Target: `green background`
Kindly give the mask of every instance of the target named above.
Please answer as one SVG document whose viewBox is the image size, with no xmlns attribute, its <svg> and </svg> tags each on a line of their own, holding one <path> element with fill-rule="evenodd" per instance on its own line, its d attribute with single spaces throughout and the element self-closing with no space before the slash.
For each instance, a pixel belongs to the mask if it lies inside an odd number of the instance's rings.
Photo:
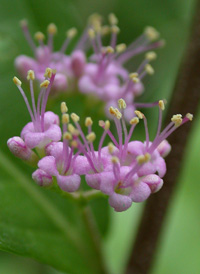
<svg viewBox="0 0 200 274">
<path fill-rule="evenodd" d="M 28 18 L 32 33 L 39 30 L 45 32 L 48 24 L 53 21 L 58 27 L 58 33 L 55 43 L 55 48 L 59 49 L 64 39 L 64 32 L 73 25 L 81 31 L 89 15 L 95 11 L 106 16 L 112 11 L 118 16 L 120 29 L 119 42 L 129 43 L 141 33 L 146 25 L 151 25 L 157 28 L 166 42 L 166 47 L 158 51 L 158 58 L 153 65 L 156 72 L 154 76 L 146 80 L 146 95 L 142 98 L 146 101 L 152 101 L 162 98 L 169 99 L 173 87 L 177 72 L 187 41 L 189 28 L 192 18 L 195 1 L 181 0 L 127 0 L 123 1 L 117 0 L 76 0 L 72 1 L 60 0 L 41 1 L 37 0 L 0 0 L 0 123 L 0 170 L 0 249 L 21 255 L 31 257 L 65 271 L 69 273 L 99 273 L 95 267 L 90 269 L 78 255 L 77 250 L 70 246 L 70 235 L 63 240 L 63 232 L 69 233 L 65 225 L 71 224 L 77 227 L 77 233 L 84 241 L 94 263 L 90 243 L 80 221 L 80 213 L 76 206 L 53 194 L 42 190 L 34 185 L 30 176 L 32 170 L 13 157 L 7 148 L 6 143 L 7 139 L 15 135 L 19 135 L 21 129 L 29 119 L 27 111 L 18 91 L 12 82 L 12 77 L 16 74 L 13 64 L 14 58 L 22 53 L 32 55 L 18 25 L 19 19 Z M 200 117 L 194 117 L 194 128 L 188 145 L 181 176 L 180 181 L 173 198 L 164 228 L 154 267 L 152 273 L 158 274 L 173 273 L 200 273 L 200 262 L 199 258 L 200 250 L 200 201 L 199 197 L 200 189 L 199 159 L 200 151 Z M 123 213 L 116 213 L 109 208 L 110 220 L 108 224 L 108 209 L 104 201 L 99 201 L 93 205 L 103 237 L 103 246 L 105 258 L 110 269 L 110 273 L 118 274 L 123 273 L 128 255 L 136 230 L 143 204 L 133 204 L 131 208 Z M 1 251 L 0 256 L 0 272 L 5 274 L 22 273 L 59 273 L 52 268 L 31 259 L 27 259 Z M 81 98 L 70 98 L 70 110 L 80 112 Z M 151 125 L 151 134 L 155 132 L 156 123 L 155 114 L 148 113 L 149 125 Z M 134 68 L 134 59 L 129 65 Z M 139 135 L 143 136 L 142 130 Z"/>
</svg>

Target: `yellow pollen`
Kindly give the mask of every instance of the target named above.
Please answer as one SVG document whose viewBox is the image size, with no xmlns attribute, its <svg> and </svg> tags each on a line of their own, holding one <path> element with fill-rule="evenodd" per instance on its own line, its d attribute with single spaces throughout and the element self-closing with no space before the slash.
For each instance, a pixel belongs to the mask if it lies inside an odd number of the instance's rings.
<svg viewBox="0 0 200 274">
<path fill-rule="evenodd" d="M 61 109 L 61 113 L 63 113 L 63 114 L 67 112 L 68 110 L 67 106 L 65 102 L 62 102 L 60 107 Z"/>
<path fill-rule="evenodd" d="M 114 49 L 110 46 L 102 48 L 102 53 L 109 54 L 110 54 L 114 53 Z"/>
<path fill-rule="evenodd" d="M 120 111 L 116 108 L 115 109 L 115 116 L 119 121 L 121 119 L 122 115 Z"/>
<path fill-rule="evenodd" d="M 73 113 L 72 112 L 71 117 L 74 123 L 75 121 L 75 123 L 78 122 L 79 122 L 80 118 L 77 114 Z"/>
<path fill-rule="evenodd" d="M 118 23 L 118 19 L 114 13 L 110 13 L 112 14 L 109 14 L 108 19 L 110 24 L 113 25 L 117 25 Z"/>
<path fill-rule="evenodd" d="M 51 78 L 52 74 L 52 69 L 50 68 L 46 68 L 45 72 L 44 77 L 49 78 Z"/>
<path fill-rule="evenodd" d="M 63 139 L 66 140 L 72 140 L 72 136 L 71 133 L 67 132 L 66 131 L 63 135 Z"/>
<path fill-rule="evenodd" d="M 138 77 L 139 76 L 138 73 L 131 73 L 130 72 L 129 77 L 134 83 L 138 83 L 140 81 Z"/>
<path fill-rule="evenodd" d="M 118 44 L 116 47 L 116 52 L 119 53 L 120 53 L 126 50 L 126 44 L 124 43 L 120 43 L 122 44 Z"/>
<path fill-rule="evenodd" d="M 27 80 L 34 80 L 35 78 L 35 74 L 33 70 L 29 70 L 27 74 Z"/>
<path fill-rule="evenodd" d="M 113 25 L 112 27 L 111 25 L 111 32 L 117 34 L 121 31 L 120 30 L 118 26 Z"/>
<path fill-rule="evenodd" d="M 69 122 L 69 114 L 64 113 L 62 116 L 62 124 L 68 124 Z"/>
<path fill-rule="evenodd" d="M 69 29 L 66 33 L 67 37 L 71 39 L 75 37 L 77 33 L 77 29 L 73 27 L 74 28 Z"/>
<path fill-rule="evenodd" d="M 73 148 L 77 148 L 78 146 L 78 142 L 76 140 L 72 140 L 70 144 Z"/>
<path fill-rule="evenodd" d="M 95 37 L 95 31 L 93 29 L 89 29 L 88 31 L 88 35 L 91 40 L 93 40 Z"/>
<path fill-rule="evenodd" d="M 186 115 L 186 119 L 187 117 L 191 122 L 193 119 L 193 114 L 189 113 L 187 113 Z"/>
<path fill-rule="evenodd" d="M 22 84 L 22 82 L 16 77 L 14 77 L 13 80 L 14 84 L 18 86 L 21 86 Z"/>
<path fill-rule="evenodd" d="M 110 122 L 111 121 L 107 120 L 105 122 L 104 128 L 105 130 L 109 130 L 110 126 Z"/>
<path fill-rule="evenodd" d="M 115 164 L 119 163 L 119 158 L 115 156 L 114 155 L 111 159 L 111 161 L 114 165 Z"/>
<path fill-rule="evenodd" d="M 85 122 L 85 126 L 87 127 L 92 126 L 93 122 L 91 118 L 92 117 L 86 117 Z"/>
<path fill-rule="evenodd" d="M 152 61 L 156 59 L 157 58 L 157 54 L 155 52 L 151 51 L 149 52 L 147 52 L 145 56 L 146 59 L 150 61 Z"/>
<path fill-rule="evenodd" d="M 112 142 L 111 141 L 108 145 L 108 150 L 111 155 L 114 151 L 114 147 L 115 148 Z"/>
<path fill-rule="evenodd" d="M 152 156 L 148 153 L 144 154 L 146 155 L 140 155 L 136 157 L 136 159 L 139 165 L 140 164 L 141 165 L 150 161 L 151 157 Z"/>
<path fill-rule="evenodd" d="M 111 106 L 109 109 L 110 114 L 112 115 L 116 115 L 116 113 L 115 109 Z"/>
<path fill-rule="evenodd" d="M 50 23 L 47 28 L 47 32 L 52 35 L 55 35 L 57 32 L 57 28 L 55 24 L 54 23 Z"/>
<path fill-rule="evenodd" d="M 52 69 L 52 73 L 54 76 L 57 72 L 56 69 Z"/>
<path fill-rule="evenodd" d="M 147 74 L 152 75 L 154 74 L 154 70 L 152 66 L 149 64 L 148 63 L 145 67 L 145 72 L 146 70 Z"/>
<path fill-rule="evenodd" d="M 93 132 L 89 133 L 86 137 L 86 139 L 87 139 L 89 143 L 93 143 L 96 138 L 96 134 Z"/>
<path fill-rule="evenodd" d="M 101 27 L 101 33 L 102 35 L 106 35 L 110 33 L 110 27 L 106 25 L 105 25 Z"/>
<path fill-rule="evenodd" d="M 39 41 L 43 41 L 45 39 L 45 35 L 41 32 L 36 32 L 34 36 L 35 39 Z"/>
<path fill-rule="evenodd" d="M 40 85 L 41 88 L 44 88 L 42 87 L 47 88 L 49 86 L 50 82 L 49 80 L 44 80 Z"/>
<path fill-rule="evenodd" d="M 69 131 L 72 135 L 77 136 L 79 135 L 79 131 L 71 124 L 68 124 L 68 129 Z"/>
<path fill-rule="evenodd" d="M 101 22 L 102 20 L 102 16 L 97 13 L 94 13 L 90 15 L 88 19 L 89 24 L 92 25 L 96 24 L 96 22 Z"/>
<path fill-rule="evenodd" d="M 121 99 L 118 100 L 118 105 L 120 109 L 126 109 L 126 104 L 125 100 L 121 98 Z"/>
<path fill-rule="evenodd" d="M 173 115 L 173 117 L 171 119 L 172 123 L 173 121 L 176 127 L 177 127 L 181 125 L 182 121 L 182 115 L 180 114 L 175 114 L 177 115 Z"/>
<path fill-rule="evenodd" d="M 137 115 L 139 119 L 143 119 L 144 118 L 144 114 L 141 112 L 137 110 L 135 110 L 135 114 Z"/>
<path fill-rule="evenodd" d="M 157 40 L 158 39 L 160 35 L 158 31 L 154 28 L 150 26 L 147 26 L 144 31 L 144 33 L 146 36 L 148 40 L 153 41 Z"/>
<path fill-rule="evenodd" d="M 139 121 L 138 117 L 135 117 L 131 119 L 129 123 L 132 125 L 140 123 L 139 122 Z"/>
<path fill-rule="evenodd" d="M 104 127 L 105 126 L 105 122 L 103 120 L 99 120 L 99 123 L 98 123 L 100 127 Z"/>
<path fill-rule="evenodd" d="M 159 100 L 159 104 L 158 102 L 159 106 L 159 107 L 162 111 L 163 110 L 165 109 L 165 105 L 163 100 Z"/>
</svg>

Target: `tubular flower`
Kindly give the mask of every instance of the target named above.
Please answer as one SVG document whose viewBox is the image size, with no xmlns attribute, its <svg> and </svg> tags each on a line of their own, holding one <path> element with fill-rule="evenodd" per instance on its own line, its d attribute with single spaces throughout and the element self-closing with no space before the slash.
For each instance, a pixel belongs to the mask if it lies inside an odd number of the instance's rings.
<svg viewBox="0 0 200 274">
<path fill-rule="evenodd" d="M 51 86 L 52 86 L 55 76 L 55 72 L 48 68 L 47 67 L 45 74 L 45 80 L 40 84 L 41 89 L 39 95 L 37 104 L 36 105 L 34 92 L 33 87 L 33 82 L 35 78 L 33 70 L 29 70 L 27 78 L 30 82 L 30 91 L 31 95 L 32 109 L 29 103 L 26 95 L 21 86 L 21 81 L 16 77 L 13 78 L 14 83 L 16 84 L 25 102 L 30 115 L 32 121 L 30 122 L 22 129 L 20 142 L 24 144 L 24 150 L 28 153 L 32 155 L 30 150 L 36 148 L 38 153 L 40 152 L 42 153 L 44 148 L 49 142 L 54 141 L 58 142 L 61 138 L 61 131 L 59 125 L 59 117 L 51 111 L 45 112 L 47 102 Z M 9 139 L 8 144 L 10 149 L 15 155 L 19 157 L 12 149 L 13 143 Z"/>
</svg>

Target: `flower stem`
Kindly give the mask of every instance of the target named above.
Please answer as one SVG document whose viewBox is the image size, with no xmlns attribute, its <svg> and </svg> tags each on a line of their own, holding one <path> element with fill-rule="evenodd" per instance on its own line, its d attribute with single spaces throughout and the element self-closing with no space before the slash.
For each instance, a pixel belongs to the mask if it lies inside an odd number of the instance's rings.
<svg viewBox="0 0 200 274">
<path fill-rule="evenodd" d="M 173 148 L 168 158 L 166 159 L 168 171 L 164 179 L 165 183 L 162 190 L 159 193 L 152 195 L 146 204 L 139 227 L 135 242 L 132 249 L 126 272 L 128 274 L 132 273 L 137 274 L 149 273 L 152 266 L 158 244 L 164 223 L 166 214 L 170 203 L 172 199 L 175 188 L 177 186 L 179 174 L 181 170 L 183 157 L 191 129 L 192 129 L 193 123 L 188 123 L 168 138 Z M 200 0 L 197 0 L 196 13 L 189 44 L 182 64 L 179 73 L 172 97 L 166 120 L 168 122 L 174 113 L 180 113 L 184 115 L 189 112 L 196 114 L 198 109 L 198 105 L 200 100 L 200 38 Z"/>
</svg>

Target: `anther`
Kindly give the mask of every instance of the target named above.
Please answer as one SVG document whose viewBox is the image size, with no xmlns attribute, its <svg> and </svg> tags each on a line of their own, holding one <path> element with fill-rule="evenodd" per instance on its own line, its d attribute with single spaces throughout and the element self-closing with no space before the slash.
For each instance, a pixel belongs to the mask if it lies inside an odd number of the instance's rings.
<svg viewBox="0 0 200 274">
<path fill-rule="evenodd" d="M 111 141 L 108 145 L 108 150 L 111 155 L 114 151 L 115 146 L 114 146 L 112 142 Z"/>
<path fill-rule="evenodd" d="M 153 41 L 158 39 L 160 35 L 158 31 L 154 28 L 150 26 L 147 26 L 144 31 L 144 33 L 148 39 L 148 40 Z"/>
<path fill-rule="evenodd" d="M 77 136 L 79 135 L 79 131 L 71 124 L 68 124 L 68 129 L 69 131 L 72 135 Z"/>
<path fill-rule="evenodd" d="M 135 123 L 135 125 L 139 123 L 139 121 L 138 117 L 135 117 L 131 119 L 129 123 L 132 125 L 134 125 Z"/>
<path fill-rule="evenodd" d="M 115 156 L 114 155 L 111 159 L 111 162 L 114 164 L 118 164 L 119 162 L 119 158 Z"/>
<path fill-rule="evenodd" d="M 165 109 L 165 105 L 163 100 L 159 100 L 158 104 L 160 109 L 163 110 Z"/>
<path fill-rule="evenodd" d="M 93 132 L 89 133 L 86 137 L 86 139 L 87 139 L 89 143 L 93 143 L 96 138 L 96 134 Z"/>
<path fill-rule="evenodd" d="M 141 112 L 137 110 L 135 110 L 135 113 L 139 119 L 143 119 L 144 118 L 144 114 Z"/>
<path fill-rule="evenodd" d="M 111 106 L 109 109 L 110 114 L 112 115 L 116 115 L 116 111 L 115 111 L 114 107 Z"/>
<path fill-rule="evenodd" d="M 140 81 L 138 77 L 139 76 L 138 73 L 131 73 L 130 72 L 129 77 L 134 83 L 138 83 Z"/>
<path fill-rule="evenodd" d="M 152 75 L 154 74 L 154 70 L 152 66 L 150 64 L 146 64 L 145 68 L 145 72 L 146 70 L 147 74 Z"/>
<path fill-rule="evenodd" d="M 119 27 L 118 27 L 114 25 L 112 26 L 111 27 L 111 32 L 117 34 L 121 31 L 120 30 Z"/>
<path fill-rule="evenodd" d="M 52 69 L 50 68 L 46 68 L 45 72 L 44 77 L 49 78 L 51 78 L 52 74 Z"/>
<path fill-rule="evenodd" d="M 111 121 L 107 120 L 105 122 L 104 128 L 105 130 L 109 130 L 110 126 L 110 122 Z"/>
<path fill-rule="evenodd" d="M 64 113 L 62 116 L 62 124 L 68 124 L 69 122 L 69 114 Z"/>
<path fill-rule="evenodd" d="M 72 118 L 73 122 L 77 123 L 75 122 L 79 122 L 80 118 L 77 114 L 73 113 L 69 116 L 71 116 L 71 120 Z"/>
<path fill-rule="evenodd" d="M 93 40 L 95 37 L 95 31 L 93 29 L 89 29 L 88 31 L 88 35 L 91 40 Z"/>
<path fill-rule="evenodd" d="M 67 112 L 68 110 L 67 106 L 65 102 L 62 102 L 61 105 L 61 113 L 63 114 Z"/>
<path fill-rule="evenodd" d="M 34 36 L 35 39 L 39 41 L 43 41 L 45 39 L 45 35 L 41 32 L 36 32 Z"/>
<path fill-rule="evenodd" d="M 187 117 L 191 122 L 193 119 L 193 114 L 189 113 L 187 113 L 186 115 L 186 119 Z"/>
<path fill-rule="evenodd" d="M 116 47 L 116 52 L 119 53 L 120 53 L 126 50 L 126 44 L 124 43 L 120 43 L 122 44 L 118 44 Z"/>
<path fill-rule="evenodd" d="M 182 121 L 182 115 L 180 114 L 175 114 L 177 115 L 173 115 L 173 117 L 171 119 L 172 123 L 173 121 L 176 127 L 177 127 L 181 125 Z"/>
<path fill-rule="evenodd" d="M 110 54 L 114 53 L 114 49 L 110 46 L 106 46 L 108 47 L 103 47 L 102 49 L 102 53 L 106 54 Z"/>
<path fill-rule="evenodd" d="M 122 115 L 122 114 L 116 107 L 115 110 L 115 116 L 119 121 L 121 119 Z"/>
<path fill-rule="evenodd" d="M 147 61 L 152 61 L 156 59 L 157 58 L 157 54 L 155 52 L 151 51 L 149 52 L 147 52 L 145 56 L 145 59 L 149 60 Z"/>
<path fill-rule="evenodd" d="M 27 74 L 27 80 L 34 80 L 35 78 L 35 74 L 33 70 L 29 70 Z"/>
<path fill-rule="evenodd" d="M 72 136 L 71 133 L 67 132 L 66 131 L 63 135 L 63 139 L 66 140 L 72 140 Z"/>
<path fill-rule="evenodd" d="M 126 104 L 125 100 L 121 98 L 121 99 L 118 100 L 118 105 L 120 109 L 126 109 Z"/>
<path fill-rule="evenodd" d="M 13 80 L 14 84 L 18 86 L 21 86 L 22 84 L 22 82 L 16 77 L 14 77 Z"/>
<path fill-rule="evenodd" d="M 103 120 L 99 120 L 99 123 L 98 123 L 100 127 L 104 127 L 105 126 L 105 122 Z"/>
<path fill-rule="evenodd" d="M 49 86 L 50 82 L 49 80 L 44 80 L 40 85 L 41 88 L 44 88 L 42 87 L 47 88 Z"/>
<path fill-rule="evenodd" d="M 118 20 L 115 14 L 114 13 L 110 13 L 112 14 L 109 14 L 108 19 L 110 24 L 113 25 L 117 25 L 118 24 Z"/>
<path fill-rule="evenodd" d="M 101 33 L 102 35 L 106 35 L 110 33 L 110 27 L 106 25 L 105 25 L 101 27 Z"/>
<path fill-rule="evenodd" d="M 93 122 L 91 118 L 92 117 L 86 117 L 85 122 L 85 126 L 87 127 L 92 126 Z"/>
<path fill-rule="evenodd" d="M 76 140 L 72 140 L 70 144 L 72 146 L 70 147 L 77 148 L 78 146 L 78 142 Z"/>
<path fill-rule="evenodd" d="M 55 24 L 54 23 L 50 23 L 47 28 L 47 32 L 52 35 L 55 35 L 57 32 L 57 28 Z"/>
<path fill-rule="evenodd" d="M 140 155 L 136 157 L 136 159 L 139 165 L 141 165 L 150 161 L 151 157 L 152 156 L 148 153 L 144 154 L 146 155 Z"/>
<path fill-rule="evenodd" d="M 67 37 L 71 39 L 75 37 L 77 33 L 77 29 L 76 28 L 73 28 L 69 29 L 66 33 Z"/>
</svg>

